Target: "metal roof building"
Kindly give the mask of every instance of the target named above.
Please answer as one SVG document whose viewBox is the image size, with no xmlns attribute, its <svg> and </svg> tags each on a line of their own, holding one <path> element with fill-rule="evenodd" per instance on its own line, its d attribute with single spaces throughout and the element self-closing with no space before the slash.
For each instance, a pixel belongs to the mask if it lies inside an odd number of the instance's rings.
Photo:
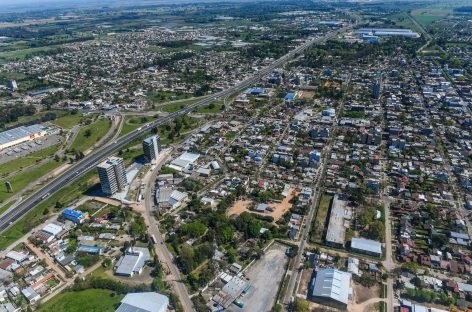
<svg viewBox="0 0 472 312">
<path fill-rule="evenodd" d="M 135 247 L 129 247 L 125 253 L 125 255 L 120 258 L 116 264 L 115 269 L 115 275 L 127 276 L 131 277 L 135 274 L 140 274 L 146 262 L 151 259 L 149 251 L 147 248 Z"/>
<path fill-rule="evenodd" d="M 346 272 L 341 271 L 334 269 L 322 269 L 318 268 L 309 288 L 311 289 L 310 295 L 314 301 L 327 305 L 344 308 L 347 306 L 348 302 L 352 295 L 352 289 L 350 285 L 351 279 L 351 274 Z"/>
<path fill-rule="evenodd" d="M 22 126 L 2 132 L 0 134 L 0 150 L 16 145 L 29 141 L 42 136 L 46 135 L 46 128 L 40 125 L 31 125 L 29 126 Z"/>
<path fill-rule="evenodd" d="M 352 238 L 351 243 L 351 249 L 360 253 L 362 253 L 374 256 L 380 257 L 382 254 L 382 245 L 380 242 L 372 240 L 360 238 Z"/>
<path fill-rule="evenodd" d="M 141 293 L 129 293 L 121 300 L 121 304 L 115 312 L 166 312 L 169 304 L 169 299 L 168 297 L 155 292 L 145 292 Z"/>
</svg>

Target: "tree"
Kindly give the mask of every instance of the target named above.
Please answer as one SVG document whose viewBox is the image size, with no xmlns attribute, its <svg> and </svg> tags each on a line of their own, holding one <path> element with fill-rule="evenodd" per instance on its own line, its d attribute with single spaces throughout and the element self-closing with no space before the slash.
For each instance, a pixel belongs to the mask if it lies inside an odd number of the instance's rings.
<svg viewBox="0 0 472 312">
<path fill-rule="evenodd" d="M 86 129 L 84 133 L 84 136 L 88 138 L 89 137 L 92 135 L 92 130 L 90 129 Z"/>
<path fill-rule="evenodd" d="M 293 303 L 293 307 L 289 310 L 296 312 L 309 312 L 310 310 L 310 305 L 308 301 L 297 297 Z"/>
</svg>

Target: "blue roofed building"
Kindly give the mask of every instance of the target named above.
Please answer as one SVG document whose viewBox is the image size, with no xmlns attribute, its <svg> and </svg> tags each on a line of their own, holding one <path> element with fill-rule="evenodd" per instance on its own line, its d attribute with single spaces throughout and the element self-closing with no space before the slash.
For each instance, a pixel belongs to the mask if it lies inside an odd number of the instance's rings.
<svg viewBox="0 0 472 312">
<path fill-rule="evenodd" d="M 352 296 L 351 279 L 351 273 L 341 271 L 329 268 L 319 268 L 314 272 L 309 289 L 309 298 L 315 302 L 342 310 L 346 310 L 348 303 Z"/>
<path fill-rule="evenodd" d="M 285 97 L 284 96 L 284 101 L 286 105 L 293 105 L 294 101 L 297 97 L 298 96 L 294 93 L 287 93 Z"/>
<path fill-rule="evenodd" d="M 65 209 L 62 213 L 62 217 L 67 220 L 69 220 L 77 224 L 80 224 L 84 222 L 86 216 L 82 212 L 70 209 Z"/>
</svg>

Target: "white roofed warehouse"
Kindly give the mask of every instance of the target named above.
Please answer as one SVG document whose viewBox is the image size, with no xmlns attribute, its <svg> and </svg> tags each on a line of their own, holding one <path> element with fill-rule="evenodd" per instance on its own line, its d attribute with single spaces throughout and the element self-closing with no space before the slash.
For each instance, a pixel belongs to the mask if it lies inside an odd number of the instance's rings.
<svg viewBox="0 0 472 312">
<path fill-rule="evenodd" d="M 45 136 L 47 133 L 46 128 L 40 125 L 32 125 L 28 126 L 22 126 L 2 132 L 0 132 L 0 150 L 13 146 Z"/>
<path fill-rule="evenodd" d="M 166 312 L 169 304 L 169 299 L 168 297 L 155 292 L 145 292 L 141 293 L 129 293 L 121 300 L 121 304 L 115 312 Z"/>
<path fill-rule="evenodd" d="M 334 269 L 318 268 L 315 272 L 312 280 L 310 284 L 310 292 L 309 290 L 310 299 L 318 303 L 339 309 L 346 310 L 348 303 L 352 296 L 351 279 L 351 273 L 341 271 Z"/>
</svg>

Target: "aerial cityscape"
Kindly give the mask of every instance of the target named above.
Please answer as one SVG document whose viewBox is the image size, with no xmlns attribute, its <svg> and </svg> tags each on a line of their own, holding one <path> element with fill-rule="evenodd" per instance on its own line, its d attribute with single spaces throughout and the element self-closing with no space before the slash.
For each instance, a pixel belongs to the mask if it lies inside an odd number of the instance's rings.
<svg viewBox="0 0 472 312">
<path fill-rule="evenodd" d="M 411 312 L 472 311 L 472 0 L 370 0 L 226 0 L 134 1 L 0 0 L 0 312 L 36 311 L 41 312 L 279 312 L 340 311 L 363 312 Z"/>
</svg>

